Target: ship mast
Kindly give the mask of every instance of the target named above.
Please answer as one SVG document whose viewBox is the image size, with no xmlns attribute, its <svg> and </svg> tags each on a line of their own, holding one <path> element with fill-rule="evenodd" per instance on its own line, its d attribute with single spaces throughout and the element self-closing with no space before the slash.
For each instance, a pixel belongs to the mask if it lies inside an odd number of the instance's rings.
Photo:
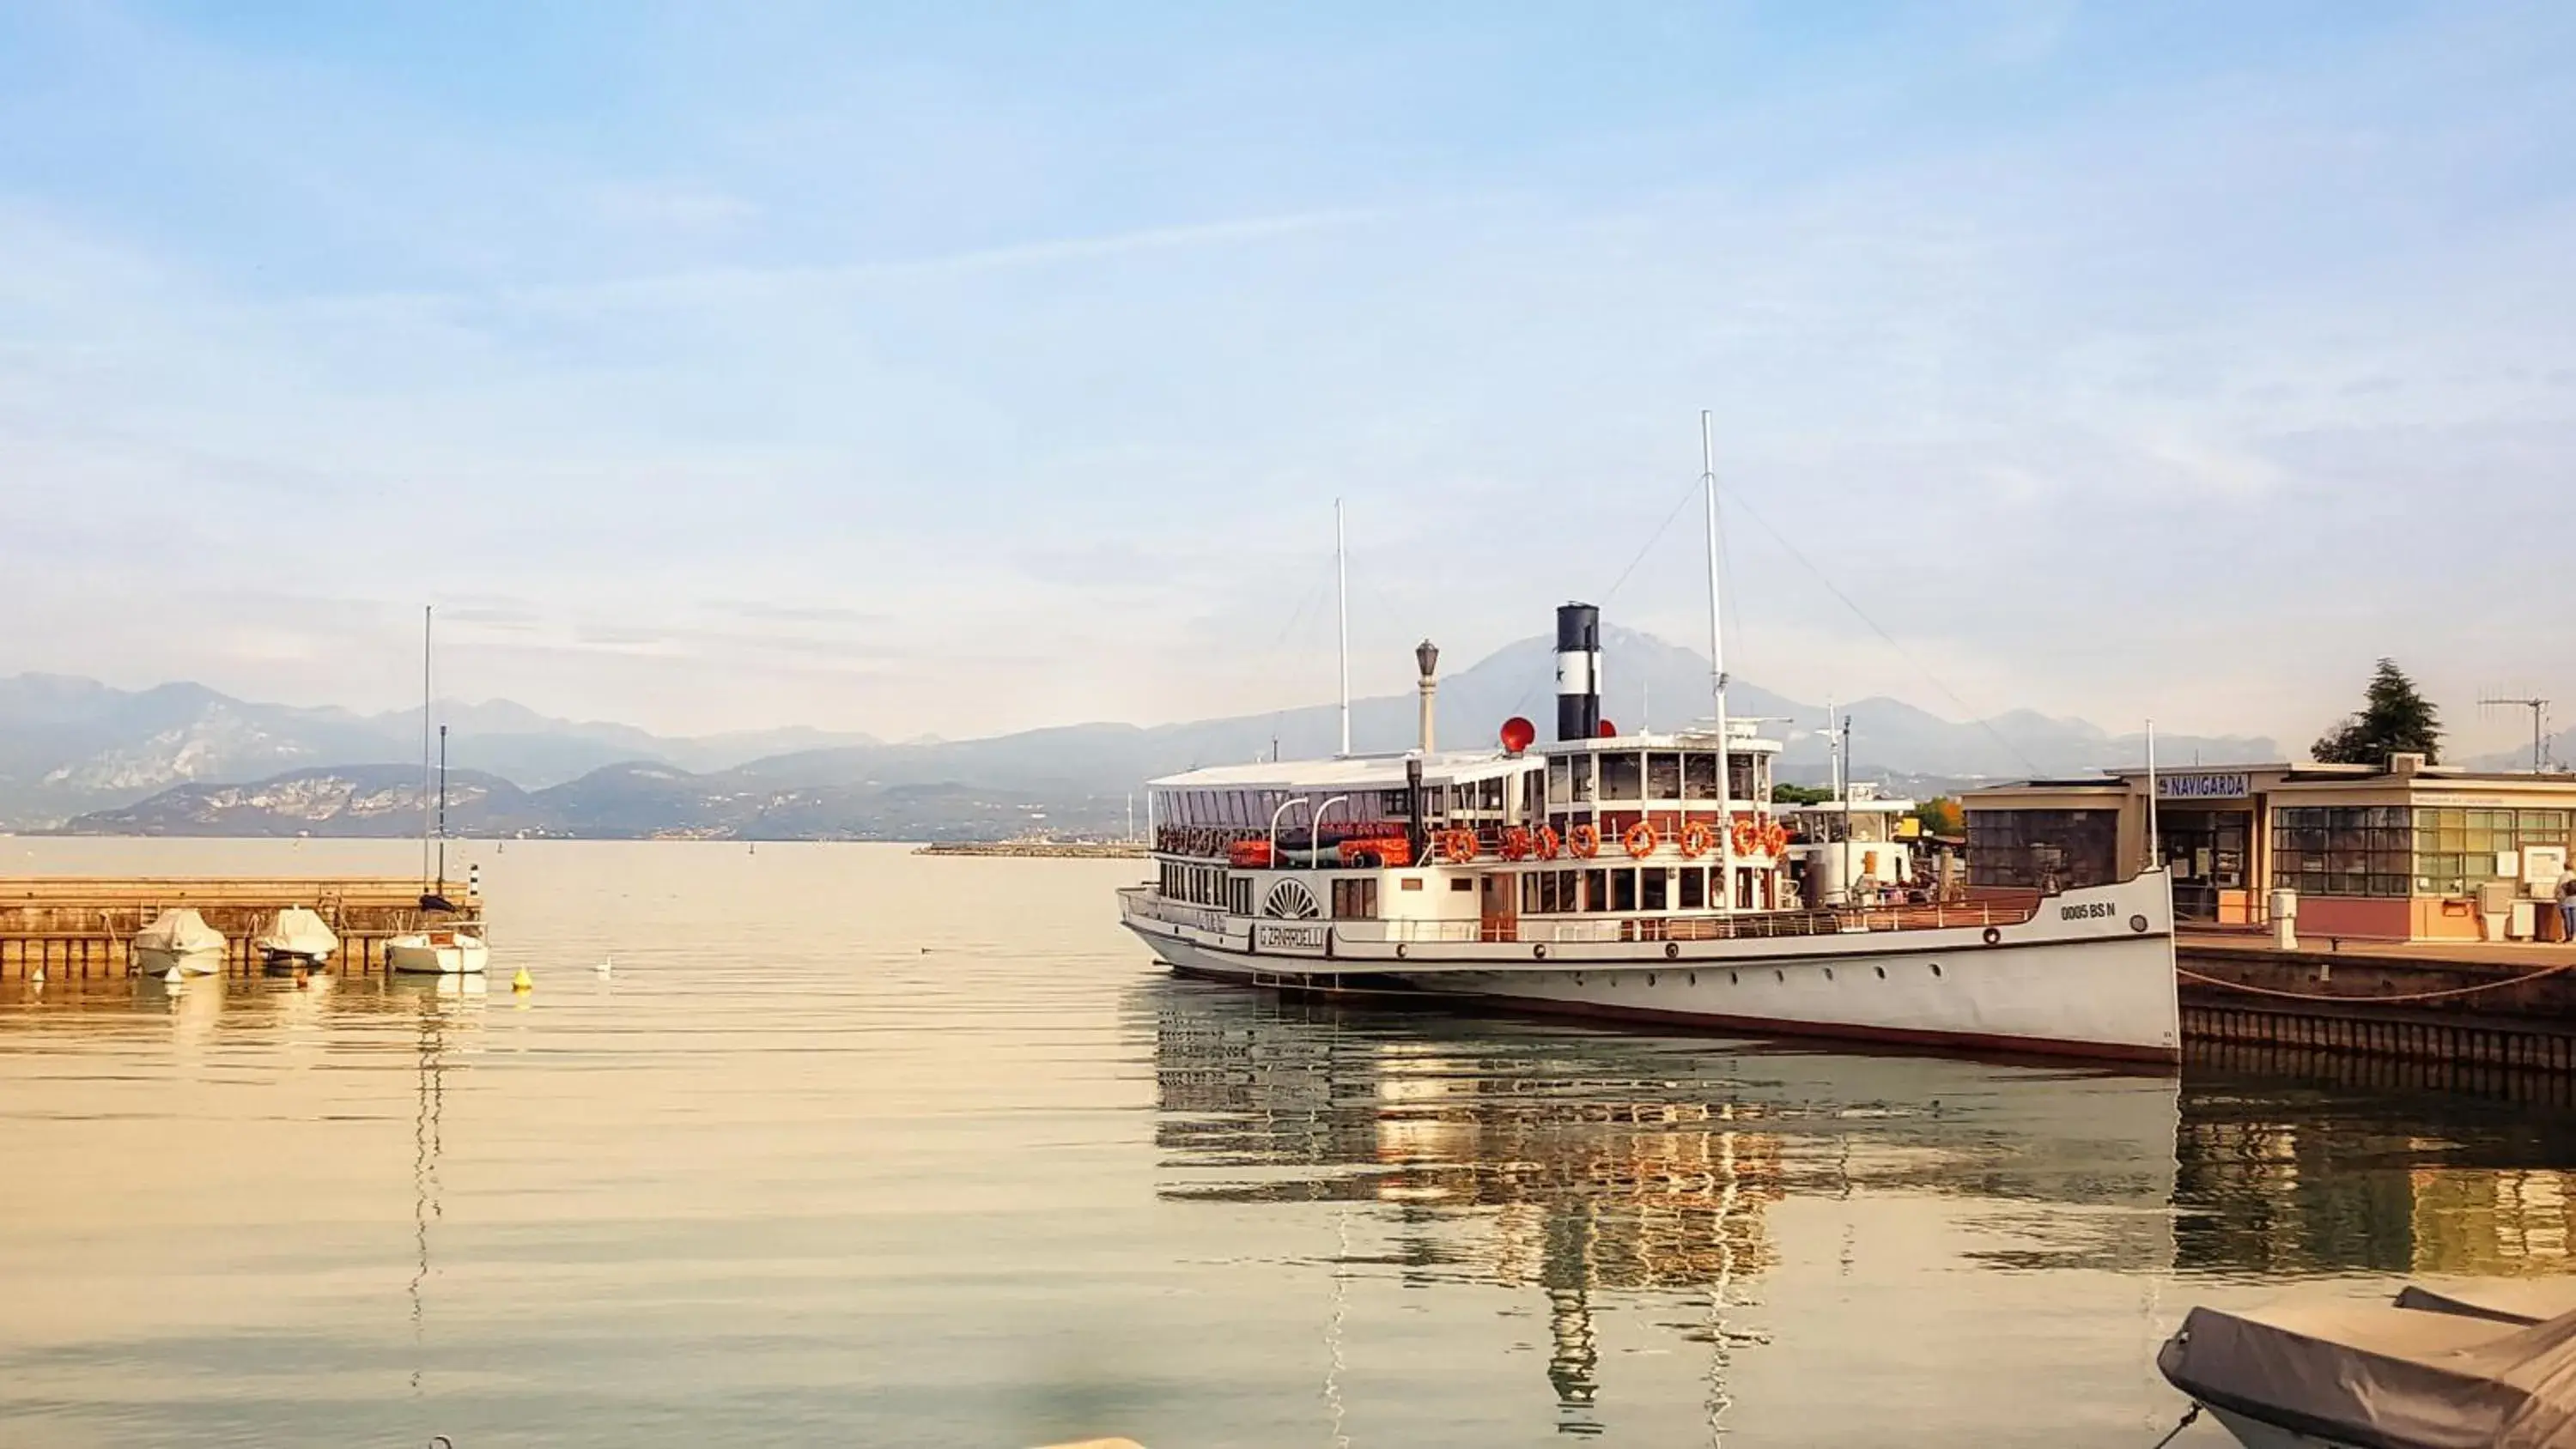
<svg viewBox="0 0 2576 1449">
<path fill-rule="evenodd" d="M 432 640 L 434 621 L 434 605 L 424 605 L 424 617 L 422 739 L 422 875 L 425 890 L 430 876 L 433 800 L 431 788 Z"/>
<path fill-rule="evenodd" d="M 1702 409 L 1703 467 L 1702 481 L 1705 498 L 1709 633 L 1713 706 L 1718 746 L 1718 795 L 1719 813 L 1717 849 L 1725 910 L 1735 909 L 1732 837 L 1731 744 L 1726 695 L 1727 674 L 1724 662 L 1720 592 L 1719 508 L 1714 459 L 1712 414 Z"/>
<path fill-rule="evenodd" d="M 1352 753 L 1350 702 L 1346 554 L 1344 536 L 1342 499 L 1335 499 L 1335 546 L 1339 671 L 1339 755 L 1347 758 Z"/>
</svg>

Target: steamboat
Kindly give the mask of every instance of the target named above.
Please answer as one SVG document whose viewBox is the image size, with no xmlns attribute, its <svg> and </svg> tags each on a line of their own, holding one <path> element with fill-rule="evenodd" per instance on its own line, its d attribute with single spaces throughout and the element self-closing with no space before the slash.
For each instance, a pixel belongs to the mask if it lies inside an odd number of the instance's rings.
<svg viewBox="0 0 2576 1449">
<path fill-rule="evenodd" d="M 2169 883 L 2160 869 L 2110 884 L 2051 893 L 1964 888 L 1853 892 L 1793 868 L 1813 842 L 1769 805 L 1780 742 L 1727 715 L 1718 610 L 1714 468 L 1702 475 L 1708 493 L 1713 720 L 1666 734 L 1624 734 L 1602 716 L 1599 610 L 1580 602 L 1556 610 L 1556 738 L 1542 745 L 1528 720 L 1506 720 L 1493 748 L 1441 752 L 1433 735 L 1436 650 L 1422 646 L 1420 742 L 1401 754 L 1352 754 L 1345 687 L 1342 752 L 1329 759 L 1210 767 L 1148 782 L 1154 880 L 1120 892 L 1121 921 L 1175 972 L 1285 990 L 1377 993 L 1760 1034 L 1811 1035 L 1957 1050 L 2174 1063 L 2180 1043 Z"/>
</svg>

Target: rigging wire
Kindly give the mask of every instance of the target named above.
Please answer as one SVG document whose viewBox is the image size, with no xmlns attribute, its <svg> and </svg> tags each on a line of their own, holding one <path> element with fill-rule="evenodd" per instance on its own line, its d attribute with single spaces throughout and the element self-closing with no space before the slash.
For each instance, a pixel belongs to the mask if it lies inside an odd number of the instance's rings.
<svg viewBox="0 0 2576 1449">
<path fill-rule="evenodd" d="M 1275 662 L 1284 651 L 1288 638 L 1324 589 L 1324 584 L 1319 582 L 1306 592 L 1281 629 L 1263 652 L 1263 656 Z M 1283 704 L 1272 712 L 1269 732 L 1275 746 L 1280 726 L 1288 707 Z"/>
<path fill-rule="evenodd" d="M 1695 475 L 1693 481 L 1653 532 L 1603 593 L 1599 595 L 1600 606 L 1605 609 L 1677 519 L 1699 487 L 1699 480 Z M 1517 699 L 1511 713 L 1515 715 L 1523 714 L 1540 686 L 1532 681 Z"/>
<path fill-rule="evenodd" d="M 2044 774 L 2026 754 L 1992 727 L 1986 716 L 1964 700 L 1833 582 L 1827 574 L 1748 502 L 1738 499 L 1743 509 L 1787 553 L 1810 572 L 1825 589 L 1947 699 L 2033 776 Z"/>
</svg>

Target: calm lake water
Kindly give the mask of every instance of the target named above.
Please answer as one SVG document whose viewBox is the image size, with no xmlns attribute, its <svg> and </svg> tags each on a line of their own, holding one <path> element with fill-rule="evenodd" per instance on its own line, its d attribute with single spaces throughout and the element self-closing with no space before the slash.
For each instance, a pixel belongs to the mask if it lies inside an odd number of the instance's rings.
<svg viewBox="0 0 2576 1449">
<path fill-rule="evenodd" d="M 2163 1079 L 1438 1015 L 1323 1009 L 1166 977 L 1116 926 L 1110 894 L 1140 863 L 935 859 L 869 846 L 476 843 L 496 933 L 489 995 L 363 977 L 301 993 L 285 982 L 0 984 L 0 1445 L 503 1444 L 1017 1445 L 1117 1432 L 1162 1449 L 1204 1445 L 2148 1445 L 2182 1408 L 2152 1372 L 2152 1350 L 2192 1302 L 2391 1291 L 2399 1280 L 2567 1269 L 2576 1126 L 2559 1110 L 2200 1068 Z M 0 871 L 404 871 L 418 856 L 399 843 L 0 841 Z"/>
</svg>

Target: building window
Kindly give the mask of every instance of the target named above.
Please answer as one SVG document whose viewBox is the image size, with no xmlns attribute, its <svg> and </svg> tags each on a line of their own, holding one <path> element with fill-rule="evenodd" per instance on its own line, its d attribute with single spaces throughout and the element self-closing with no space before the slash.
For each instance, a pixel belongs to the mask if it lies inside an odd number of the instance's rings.
<svg viewBox="0 0 2576 1449">
<path fill-rule="evenodd" d="M 2304 895 L 2363 897 L 2402 897 L 2409 894 L 2410 870 L 2417 864 L 2409 810 L 2402 807 L 2337 807 L 2284 807 L 2272 811 L 2273 876 L 2276 887 L 2293 889 Z"/>
<path fill-rule="evenodd" d="M 2114 810 L 1967 810 L 1969 881 L 1970 885 L 2035 888 L 2050 892 L 2108 883 L 2118 877 L 2115 865 L 2118 813 Z"/>
<path fill-rule="evenodd" d="M 2472 809 L 2445 807 L 2413 810 L 2413 890 L 2417 895 L 2468 896 L 2484 881 L 2519 877 L 2519 852 L 2527 846 L 2567 846 L 2570 842 L 2570 812 L 2550 809 Z M 2510 871 L 2498 869 L 2508 863 L 2504 856 L 2512 857 Z"/>
</svg>

